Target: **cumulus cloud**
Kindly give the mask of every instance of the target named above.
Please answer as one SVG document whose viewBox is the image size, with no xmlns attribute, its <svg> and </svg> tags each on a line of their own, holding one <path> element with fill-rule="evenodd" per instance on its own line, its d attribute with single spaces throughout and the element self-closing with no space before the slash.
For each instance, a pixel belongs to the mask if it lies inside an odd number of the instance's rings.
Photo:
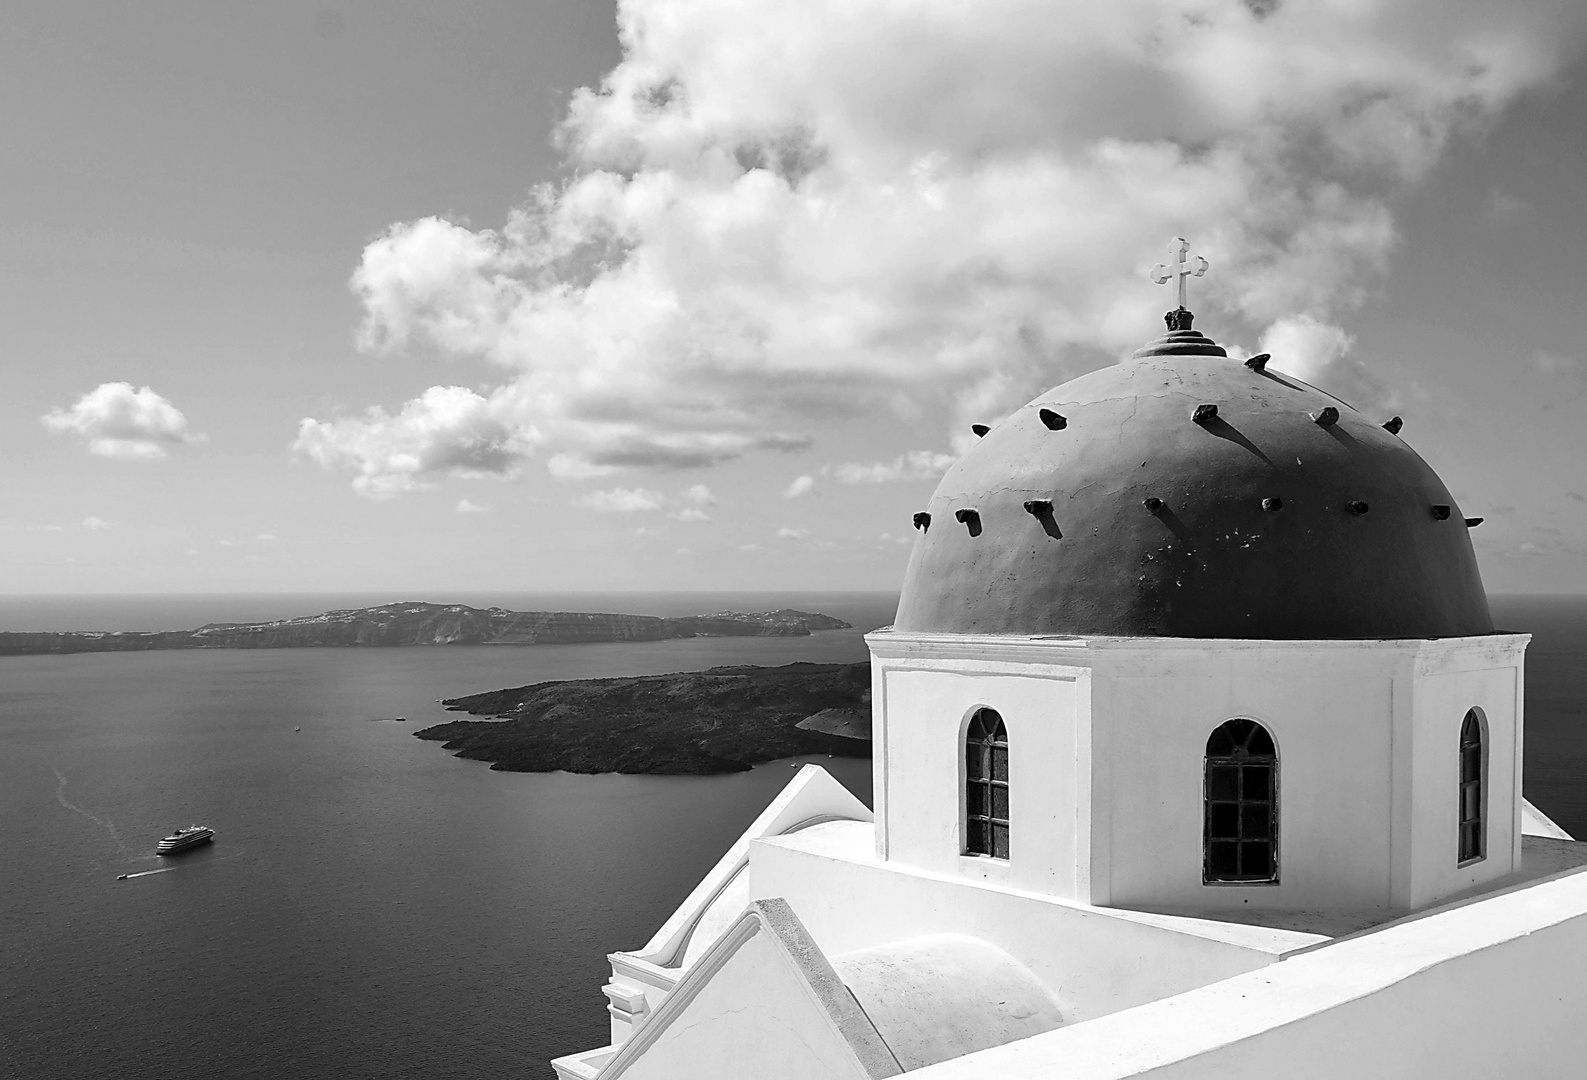
<svg viewBox="0 0 1587 1080">
<path fill-rule="evenodd" d="M 366 248 L 351 283 L 364 308 L 361 344 L 490 365 L 499 383 L 481 406 L 524 451 L 544 452 L 554 474 L 581 479 L 621 470 L 707 466 L 754 452 L 801 448 L 810 418 L 904 406 L 941 413 L 952 434 L 1151 336 L 1168 296 L 1145 281 L 1168 236 L 1186 235 L 1214 265 L 1193 301 L 1205 327 L 1232 343 L 1264 336 L 1311 349 L 1288 363 L 1326 370 L 1349 344 L 1342 324 L 1381 272 L 1396 235 L 1389 201 L 1436 165 L 1449 143 L 1565 69 L 1587 34 L 1587 6 L 1576 0 L 1209 0 L 1108 2 L 818 0 L 749 6 L 736 0 L 621 0 L 622 60 L 598 87 L 576 92 L 561 131 L 569 179 L 540 187 L 497 228 L 471 228 L 434 217 L 394 224 Z M 321 462 L 354 469 L 365 486 L 399 491 L 423 474 L 375 451 L 325 454 Z M 335 423 L 339 443 L 379 442 L 391 419 L 380 413 Z"/>
<path fill-rule="evenodd" d="M 665 497 L 661 492 L 640 488 L 619 488 L 587 493 L 576 500 L 579 505 L 601 512 L 614 513 L 646 512 L 661 509 L 665 502 Z"/>
<path fill-rule="evenodd" d="M 800 475 L 793 480 L 783 492 L 783 498 L 792 499 L 798 498 L 808 493 L 814 488 L 816 481 L 811 475 Z"/>
<path fill-rule="evenodd" d="M 55 409 L 40 418 L 50 432 L 75 435 L 86 442 L 91 453 L 101 456 L 126 460 L 158 460 L 166 457 L 170 448 L 202 442 L 205 436 L 189 432 L 187 418 L 170 401 L 146 386 L 137 389 L 127 382 L 108 382 L 85 394 L 69 409 Z"/>
<path fill-rule="evenodd" d="M 103 530 L 112 528 L 114 523 L 96 516 L 90 516 L 83 519 L 81 523 L 84 528 L 91 530 Z"/>
<path fill-rule="evenodd" d="M 345 416 L 326 421 L 303 418 L 293 450 L 328 468 L 354 471 L 353 488 L 367 496 L 379 499 L 429 486 L 445 476 L 511 478 L 537 439 L 533 429 L 504 418 L 499 402 L 458 386 L 436 386 L 406 404 L 394 415 L 375 405 L 358 416 Z"/>
<path fill-rule="evenodd" d="M 1322 382 L 1331 368 L 1349 353 L 1355 340 L 1340 327 L 1325 323 L 1308 314 L 1276 320 L 1263 335 L 1259 351 L 1271 353 L 1275 367 L 1303 381 L 1314 383 Z"/>
<path fill-rule="evenodd" d="M 687 522 L 708 522 L 713 520 L 711 516 L 697 507 L 689 506 L 668 514 L 669 518 Z"/>
<path fill-rule="evenodd" d="M 890 462 L 868 463 L 846 463 L 833 466 L 830 472 L 834 478 L 845 484 L 884 483 L 905 480 L 933 480 L 941 477 L 957 458 L 951 454 L 922 450 L 907 452 Z"/>
<path fill-rule="evenodd" d="M 489 508 L 485 506 L 477 504 L 466 498 L 459 500 L 455 507 L 455 513 L 483 513 L 488 512 Z"/>
<path fill-rule="evenodd" d="M 797 540 L 807 538 L 810 534 L 810 530 L 782 527 L 777 530 L 776 535 L 778 539 L 790 539 Z"/>
</svg>

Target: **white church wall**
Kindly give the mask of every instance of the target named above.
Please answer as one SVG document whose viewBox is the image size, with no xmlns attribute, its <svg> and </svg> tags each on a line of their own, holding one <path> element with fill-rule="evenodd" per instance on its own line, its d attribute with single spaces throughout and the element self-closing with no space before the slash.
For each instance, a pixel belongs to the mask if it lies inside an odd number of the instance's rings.
<svg viewBox="0 0 1587 1080">
<path fill-rule="evenodd" d="M 1092 901 L 1117 906 L 1213 913 L 1235 907 L 1256 909 L 1385 908 L 1390 904 L 1392 716 L 1397 679 L 1409 678 L 1408 647 L 1394 642 L 1282 642 L 1165 640 L 1125 642 L 1094 642 L 1095 827 L 1106 864 L 1093 867 Z M 1224 721 L 1241 717 L 1257 720 L 1271 733 L 1278 751 L 1278 882 L 1274 884 L 1203 884 L 1204 760 L 1208 738 Z"/>
<path fill-rule="evenodd" d="M 869 635 L 874 664 L 878 851 L 891 862 L 1099 904 L 1214 916 L 1237 910 L 1409 911 L 1514 870 L 1518 856 L 1520 670 L 1525 634 L 1426 641 L 1267 641 L 1112 638 L 1086 640 L 883 633 Z M 1219 725 L 1238 716 L 1261 722 L 1276 740 L 1279 759 L 1278 882 L 1270 884 L 1203 883 L 1203 781 L 1206 740 Z M 962 732 L 971 712 L 984 705 L 1000 712 L 1010 738 L 1010 858 L 963 856 Z M 1457 867 L 1455 797 L 1459 721 L 1476 704 L 1489 721 L 1488 858 Z"/>
<path fill-rule="evenodd" d="M 909 665 L 880 663 L 875 709 L 886 717 L 875 757 L 880 828 L 878 843 L 886 858 L 908 865 L 1072 897 L 1081 889 L 1076 869 L 1085 866 L 1089 832 L 1078 824 L 1089 805 L 1088 670 L 1055 664 L 1015 665 L 979 657 Z M 1009 741 L 1010 855 L 1007 860 L 963 854 L 963 759 L 965 730 L 972 714 L 982 707 L 996 709 L 1006 725 Z"/>
<path fill-rule="evenodd" d="M 920 1080 L 1031 1080 L 1059 1075 L 1069 1080 L 1119 1080 L 1149 1076 L 1154 1080 L 1322 1080 L 1361 1076 L 1435 1077 L 1439 1080 L 1491 1080 L 1495 1077 L 1575 1077 L 1587 1070 L 1587 1025 L 1581 1024 L 1580 1003 L 1587 998 L 1587 965 L 1569 961 L 1587 952 L 1587 873 L 1577 872 L 1399 922 L 1188 993 L 912 1072 Z"/>
<path fill-rule="evenodd" d="M 1499 635 L 1485 638 L 1427 642 L 1420 647 L 1415 667 L 1414 703 L 1409 733 L 1411 785 L 1413 806 L 1409 867 L 1399 887 L 1404 907 L 1416 908 L 1519 869 L 1520 863 L 1522 659 L 1527 635 Z M 1485 857 L 1462 866 L 1458 857 L 1459 738 L 1465 714 L 1477 707 L 1483 720 L 1485 751 L 1484 789 Z"/>
<path fill-rule="evenodd" d="M 996 945 L 1028 967 L 1058 998 L 1066 1022 L 1099 1016 L 1270 964 L 1283 953 L 1327 940 L 1320 935 L 1252 926 L 1092 907 L 959 876 L 925 871 L 879 860 L 869 852 L 863 824 L 834 823 L 755 843 L 750 856 L 750 888 L 755 897 L 785 897 L 819 947 L 830 956 L 931 934 L 966 934 Z"/>
</svg>

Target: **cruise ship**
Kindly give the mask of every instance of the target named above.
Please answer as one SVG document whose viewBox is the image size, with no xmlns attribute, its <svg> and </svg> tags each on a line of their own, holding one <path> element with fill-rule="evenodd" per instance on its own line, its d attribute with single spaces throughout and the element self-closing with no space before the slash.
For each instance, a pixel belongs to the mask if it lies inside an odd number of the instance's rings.
<svg viewBox="0 0 1587 1080">
<path fill-rule="evenodd" d="M 162 855 L 174 854 L 195 846 L 211 841 L 214 835 L 214 831 L 202 825 L 191 825 L 176 831 L 171 835 L 163 838 L 157 843 L 156 853 Z"/>
</svg>

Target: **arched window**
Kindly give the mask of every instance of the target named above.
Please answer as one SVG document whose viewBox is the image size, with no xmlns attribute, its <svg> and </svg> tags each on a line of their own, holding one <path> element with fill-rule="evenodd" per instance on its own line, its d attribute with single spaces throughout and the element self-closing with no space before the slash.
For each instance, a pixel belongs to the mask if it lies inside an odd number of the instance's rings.
<svg viewBox="0 0 1587 1080">
<path fill-rule="evenodd" d="M 1264 727 L 1251 719 L 1237 718 L 1218 726 L 1207 742 L 1204 772 L 1204 883 L 1221 882 L 1277 882 L 1277 786 L 1278 764 L 1274 742 Z"/>
<path fill-rule="evenodd" d="M 965 853 L 984 855 L 1002 859 L 1009 858 L 1008 740 L 1004 723 L 997 711 L 983 707 L 972 716 L 966 735 L 965 760 Z"/>
<path fill-rule="evenodd" d="M 1481 718 L 1475 708 L 1465 715 L 1460 735 L 1459 810 L 1459 861 L 1463 863 L 1483 857 L 1485 844 L 1483 779 L 1484 773 L 1484 742 Z"/>
</svg>

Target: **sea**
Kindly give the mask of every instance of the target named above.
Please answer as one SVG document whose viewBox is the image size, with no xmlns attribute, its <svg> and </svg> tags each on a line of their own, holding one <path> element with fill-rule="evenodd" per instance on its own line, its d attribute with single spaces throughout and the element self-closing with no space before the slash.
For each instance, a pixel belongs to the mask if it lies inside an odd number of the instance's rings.
<svg viewBox="0 0 1587 1080">
<path fill-rule="evenodd" d="M 177 629 L 214 621 L 253 621 L 401 600 L 667 615 L 796 607 L 849 620 L 855 628 L 798 638 L 748 638 L 557 646 L 229 650 L 0 658 L 0 1078 L 420 1077 L 546 1076 L 549 1058 L 606 1044 L 606 953 L 640 947 L 804 760 L 816 760 L 869 802 L 869 762 L 839 758 L 786 760 L 718 778 L 512 773 L 456 758 L 411 732 L 451 718 L 438 699 L 551 679 L 652 674 L 716 666 L 864 660 L 863 632 L 892 621 L 895 593 L 527 594 L 0 597 L 0 630 Z M 1587 597 L 1494 596 L 1497 624 L 1535 635 L 1527 659 L 1526 795 L 1571 833 L 1587 834 Z M 156 838 L 195 821 L 217 829 L 217 842 L 171 861 L 152 855 Z"/>
</svg>

